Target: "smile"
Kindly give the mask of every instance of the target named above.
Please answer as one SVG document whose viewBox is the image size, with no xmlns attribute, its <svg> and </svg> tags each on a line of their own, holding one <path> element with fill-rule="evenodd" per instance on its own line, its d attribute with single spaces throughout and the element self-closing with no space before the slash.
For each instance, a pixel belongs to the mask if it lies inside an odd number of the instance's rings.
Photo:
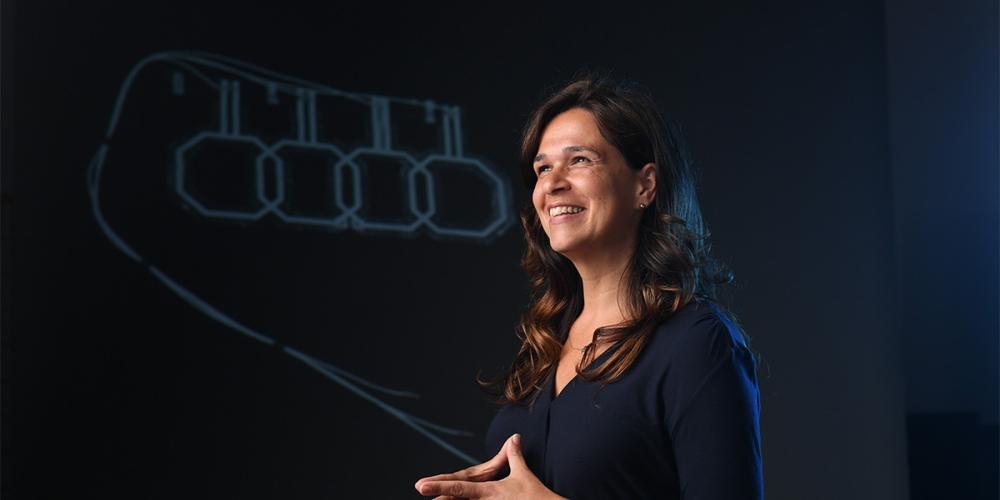
<svg viewBox="0 0 1000 500">
<path fill-rule="evenodd" d="M 557 206 L 549 209 L 549 213 L 550 217 L 555 217 L 559 215 L 568 214 L 574 214 L 582 212 L 584 210 L 582 207 L 562 206 Z"/>
</svg>

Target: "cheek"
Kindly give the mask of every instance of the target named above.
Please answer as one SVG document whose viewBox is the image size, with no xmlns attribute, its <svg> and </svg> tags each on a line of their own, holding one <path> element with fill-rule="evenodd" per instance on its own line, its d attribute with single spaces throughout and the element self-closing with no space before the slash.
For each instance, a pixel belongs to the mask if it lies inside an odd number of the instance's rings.
<svg viewBox="0 0 1000 500">
<path fill-rule="evenodd" d="M 541 191 L 536 187 L 532 193 L 532 202 L 535 209 L 540 219 L 544 211 L 544 207 L 543 205 L 544 201 L 544 197 Z"/>
<path fill-rule="evenodd" d="M 540 225 L 544 233 L 548 236 L 549 234 L 549 224 L 548 226 L 549 219 L 544 206 L 545 200 L 544 194 L 536 188 L 532 194 L 532 202 Z"/>
</svg>

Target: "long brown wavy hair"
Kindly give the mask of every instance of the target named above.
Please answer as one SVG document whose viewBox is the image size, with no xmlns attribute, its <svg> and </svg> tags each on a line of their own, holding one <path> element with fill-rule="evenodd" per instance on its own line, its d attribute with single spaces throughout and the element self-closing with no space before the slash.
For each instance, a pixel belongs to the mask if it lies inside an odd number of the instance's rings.
<svg viewBox="0 0 1000 500">
<path fill-rule="evenodd" d="M 526 124 L 521 140 L 520 169 L 525 186 L 532 190 L 537 179 L 533 166 L 544 129 L 558 115 L 575 107 L 589 111 L 595 118 L 602 136 L 621 152 L 628 166 L 635 171 L 648 163 L 656 163 L 657 179 L 655 201 L 641 215 L 635 249 L 624 277 L 626 322 L 605 326 L 595 330 L 593 343 L 587 346 L 577 371 L 582 380 L 610 383 L 622 375 L 634 362 L 657 326 L 695 297 L 715 300 L 715 284 L 731 281 L 731 275 L 710 257 L 706 232 L 696 194 L 690 159 L 678 131 L 666 122 L 648 91 L 635 84 L 589 74 L 579 77 L 544 100 Z M 521 211 L 527 246 L 522 265 L 528 274 L 532 291 L 529 305 L 522 316 L 516 333 L 524 341 L 508 373 L 497 379 L 478 383 L 500 403 L 521 403 L 538 391 L 557 366 L 571 326 L 583 309 L 582 281 L 573 263 L 553 250 L 530 200 Z M 608 346 L 609 357 L 593 369 L 586 370 L 603 344 Z"/>
</svg>

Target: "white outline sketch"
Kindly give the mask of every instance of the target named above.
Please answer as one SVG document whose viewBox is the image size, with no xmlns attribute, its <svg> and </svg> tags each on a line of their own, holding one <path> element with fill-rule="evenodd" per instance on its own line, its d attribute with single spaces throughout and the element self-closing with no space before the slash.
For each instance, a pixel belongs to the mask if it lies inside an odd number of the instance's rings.
<svg viewBox="0 0 1000 500">
<path fill-rule="evenodd" d="M 219 131 L 201 131 L 178 147 L 175 153 L 175 189 L 182 199 L 204 216 L 254 221 L 270 213 L 289 223 L 319 225 L 336 230 L 350 228 L 356 231 L 411 232 L 423 227 L 436 234 L 469 239 L 486 239 L 504 230 L 511 220 L 506 182 L 478 160 L 463 156 L 458 107 L 440 105 L 433 102 L 351 93 L 283 75 L 236 60 L 211 53 L 180 51 L 157 53 L 147 57 L 134 66 L 122 83 L 103 142 L 88 166 L 88 187 L 93 215 L 106 237 L 125 255 L 148 268 L 149 272 L 180 298 L 212 319 L 254 340 L 276 347 L 391 415 L 455 456 L 471 464 L 481 462 L 446 442 L 440 435 L 471 436 L 471 432 L 441 426 L 407 413 L 381 399 L 376 393 L 395 397 L 420 398 L 416 393 L 385 388 L 285 345 L 238 322 L 202 299 L 147 261 L 117 234 L 104 217 L 100 205 L 100 184 L 106 156 L 132 83 L 143 68 L 154 62 L 172 63 L 219 91 Z M 252 213 L 208 208 L 184 188 L 185 151 L 198 142 L 214 138 L 254 143 L 259 151 L 256 168 L 257 196 L 263 207 Z M 307 217 L 287 214 L 281 207 L 281 159 L 275 152 L 288 145 L 329 150 L 340 159 L 336 166 L 336 204 L 343 212 L 335 218 Z M 445 227 L 432 221 L 435 211 L 433 174 L 429 168 L 436 161 L 474 169 L 494 183 L 493 218 L 485 227 L 476 229 Z M 411 222 L 399 224 L 365 220 L 358 212 L 360 197 L 358 156 L 367 154 L 384 155 L 402 160 L 409 168 L 407 175 Z M 269 95 L 278 92 L 294 94 L 297 100 L 297 138 L 283 139 L 269 146 L 256 137 L 242 134 L 240 130 L 240 81 L 266 86 Z M 372 113 L 372 145 L 343 154 L 335 145 L 316 142 L 316 98 L 317 94 L 344 97 L 369 105 Z M 389 109 L 390 103 L 425 107 L 428 122 L 439 114 L 443 118 L 444 151 L 417 161 L 409 153 L 392 149 Z M 270 158 L 274 165 L 276 195 L 270 198 L 265 194 L 263 158 Z M 352 204 L 346 203 L 342 194 L 344 169 L 351 170 Z M 211 80 L 199 67 L 208 67 L 233 75 L 232 79 Z M 184 93 L 183 73 L 174 72 L 172 84 L 175 93 Z M 427 201 L 424 208 L 417 206 L 417 184 L 423 184 Z"/>
</svg>

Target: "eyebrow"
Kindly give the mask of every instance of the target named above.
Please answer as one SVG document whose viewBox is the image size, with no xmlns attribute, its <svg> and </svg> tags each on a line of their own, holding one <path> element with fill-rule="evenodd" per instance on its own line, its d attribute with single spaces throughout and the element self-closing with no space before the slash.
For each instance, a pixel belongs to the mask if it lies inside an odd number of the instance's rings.
<svg viewBox="0 0 1000 500">
<path fill-rule="evenodd" d="M 591 149 L 584 146 L 575 145 L 563 148 L 563 154 L 568 153 L 585 151 L 594 153 L 596 154 L 597 152 Z M 539 162 L 543 161 L 548 158 L 546 154 L 539 154 L 534 158 L 534 162 Z"/>
</svg>

